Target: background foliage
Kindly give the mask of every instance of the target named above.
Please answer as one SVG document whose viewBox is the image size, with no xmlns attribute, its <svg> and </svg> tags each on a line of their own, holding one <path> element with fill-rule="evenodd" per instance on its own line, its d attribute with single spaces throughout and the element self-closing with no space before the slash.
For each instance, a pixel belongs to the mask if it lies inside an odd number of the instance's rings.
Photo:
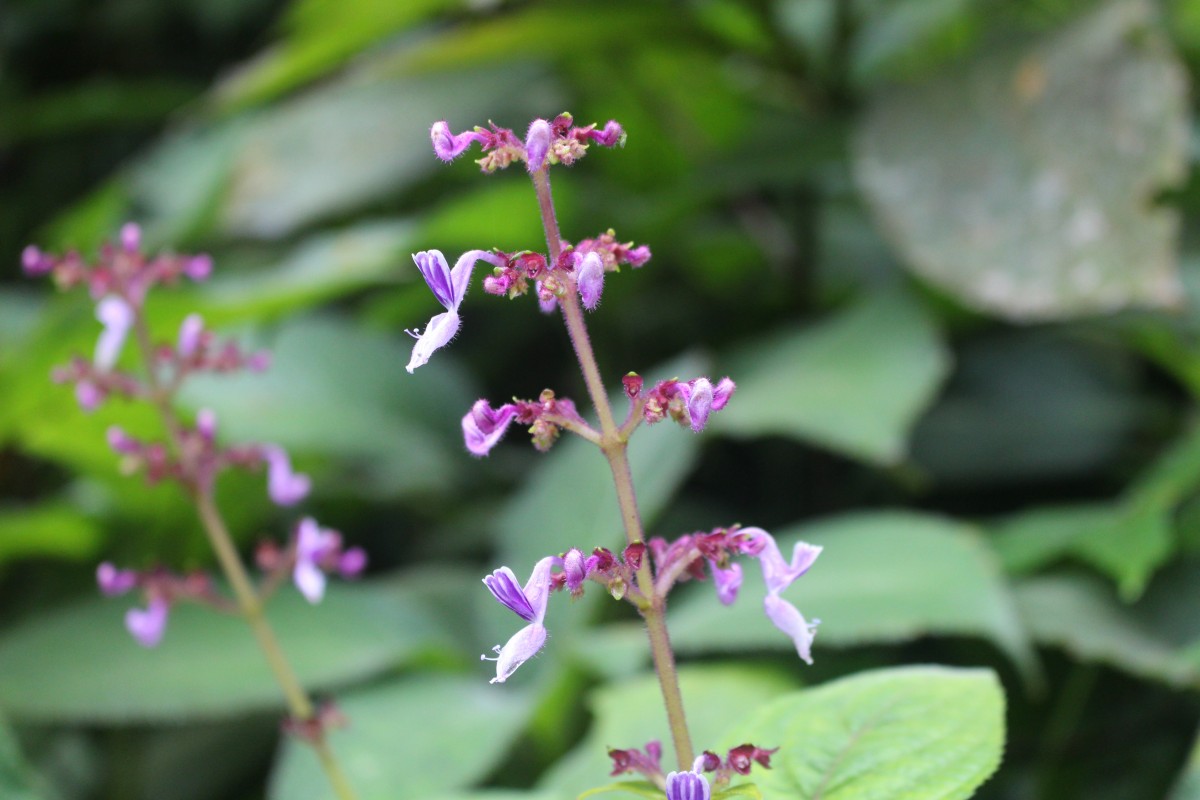
<svg viewBox="0 0 1200 800">
<path fill-rule="evenodd" d="M 605 462 L 574 440 L 541 457 L 514 437 L 481 462 L 464 455 L 457 420 L 476 397 L 535 396 L 544 386 L 583 399 L 565 338 L 553 319 L 472 293 L 458 342 L 415 376 L 406 376 L 407 328 L 428 318 L 433 305 L 408 256 L 415 249 L 536 248 L 541 236 L 530 186 L 518 173 L 481 178 L 469 160 L 439 165 L 427 144 L 430 122 L 515 126 L 568 109 L 585 121 L 618 118 L 630 133 L 623 152 L 597 152 L 555 181 L 565 235 L 581 239 L 608 227 L 655 250 L 648 267 L 610 279 L 592 333 L 609 374 L 734 376 L 741 389 L 703 438 L 665 426 L 641 432 L 631 448 L 645 514 L 662 536 L 739 520 L 827 546 L 793 599 L 823 621 L 813 668 L 803 668 L 753 606 L 719 609 L 707 587 L 679 596 L 670 616 L 698 729 L 731 744 L 754 706 L 788 691 L 877 667 L 933 663 L 996 669 L 1007 697 L 1005 759 L 981 798 L 1200 798 L 1200 497 L 1199 186 L 1192 86 L 1200 65 L 1200 10 L 1187 0 L 803 0 L 608 2 L 12 0 L 0 12 L 0 711 L 0 794 L 25 798 L 320 798 L 307 753 L 278 737 L 279 698 L 238 626 L 181 608 L 160 651 L 142 653 L 120 630 L 122 604 L 95 597 L 95 561 L 205 567 L 209 556 L 190 509 L 171 487 L 145 489 L 118 474 L 102 432 L 117 419 L 135 434 L 153 423 L 117 403 L 84 417 L 49 368 L 90 347 L 97 327 L 84 298 L 56 296 L 19 278 L 18 255 L 25 243 L 90 250 L 128 218 L 142 221 L 151 244 L 213 253 L 219 270 L 211 284 L 157 299 L 154 321 L 166 337 L 188 311 L 277 353 L 269 375 L 197 386 L 187 403 L 217 409 L 225 435 L 283 443 L 316 479 L 310 510 L 372 553 L 371 580 L 333 590 L 318 610 L 281 596 L 271 613 L 309 686 L 335 692 L 355 724 L 336 743 L 368 794 L 399 785 L 415 800 L 499 786 L 488 798 L 564 797 L 604 780 L 603 749 L 660 736 L 635 620 L 591 598 L 552 610 L 553 646 L 498 692 L 476 659 L 511 628 L 477 582 L 497 562 L 523 570 L 543 553 L 619 541 Z M 968 709 L 1000 714 L 985 671 L 961 672 L 961 695 L 922 689 L 930 674 L 917 668 L 840 681 L 759 712 L 758 723 L 800 740 L 806 702 L 871 703 L 872 681 L 910 681 L 914 705 L 954 726 Z M 245 546 L 288 525 L 253 482 L 228 482 L 220 500 Z M 771 774 L 768 797 L 807 796 L 806 774 L 788 764 Z"/>
</svg>

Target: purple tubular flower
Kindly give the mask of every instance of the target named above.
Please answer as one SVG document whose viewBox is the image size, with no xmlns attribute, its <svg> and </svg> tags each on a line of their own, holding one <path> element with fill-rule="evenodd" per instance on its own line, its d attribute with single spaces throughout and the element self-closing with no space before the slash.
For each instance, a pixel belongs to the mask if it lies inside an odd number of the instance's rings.
<svg viewBox="0 0 1200 800">
<path fill-rule="evenodd" d="M 563 557 L 563 568 L 565 579 L 565 583 L 572 596 L 579 596 L 582 592 L 582 585 L 588 574 L 588 563 L 591 559 L 586 559 L 581 551 L 577 548 L 571 548 Z"/>
<path fill-rule="evenodd" d="M 105 596 L 116 596 L 126 593 L 136 587 L 138 580 L 138 575 L 135 571 L 119 569 L 109 562 L 104 562 L 98 565 L 96 575 L 98 587 Z"/>
<path fill-rule="evenodd" d="M 711 792 L 707 778 L 703 775 L 694 771 L 686 772 L 671 772 L 667 775 L 665 788 L 667 800 L 710 800 Z"/>
<path fill-rule="evenodd" d="M 712 411 L 720 411 L 725 407 L 736 389 L 736 385 L 728 376 L 719 381 L 713 390 L 712 407 Z"/>
<path fill-rule="evenodd" d="M 295 565 L 293 569 L 293 582 L 304 597 L 312 604 L 318 603 L 323 597 L 326 584 L 326 577 L 319 564 L 327 555 L 335 550 L 340 542 L 340 537 L 331 531 L 321 529 L 313 518 L 305 517 L 299 523 L 297 533 Z"/>
<path fill-rule="evenodd" d="M 606 147 L 612 147 L 616 145 L 624 145 L 625 137 L 625 133 L 621 125 L 614 120 L 609 120 L 601 131 L 595 131 L 591 134 L 591 138 L 597 143 Z"/>
<path fill-rule="evenodd" d="M 465 444 L 470 453 L 479 457 L 486 456 L 504 435 L 517 413 L 517 407 L 513 404 L 505 404 L 493 410 L 486 399 L 479 399 L 462 419 L 462 428 Z"/>
<path fill-rule="evenodd" d="M 204 327 L 203 319 L 197 312 L 187 316 L 180 325 L 177 343 L 177 353 L 184 358 L 189 358 L 196 352 Z"/>
<path fill-rule="evenodd" d="M 715 561 L 709 561 L 719 601 L 725 605 L 730 605 L 735 601 L 743 579 L 742 567 L 734 562 L 726 569 L 721 569 Z"/>
<path fill-rule="evenodd" d="M 120 233 L 121 244 L 124 251 L 129 254 L 135 253 L 139 250 L 141 242 L 141 229 L 136 223 L 130 222 L 122 226 Z"/>
<path fill-rule="evenodd" d="M 498 655 L 492 659 L 485 655 L 481 659 L 495 661 L 497 665 L 496 677 L 490 683 L 503 683 L 522 664 L 537 653 L 544 646 L 547 635 L 543 622 L 549 598 L 552 566 L 559 560 L 555 557 L 545 557 L 536 564 L 528 581 L 523 588 L 519 586 L 515 574 L 507 567 L 502 567 L 483 579 L 484 584 L 497 600 L 529 623 L 510 638 L 503 647 L 498 645 L 493 649 Z"/>
<path fill-rule="evenodd" d="M 262 454 L 268 464 L 268 493 L 273 502 L 281 506 L 291 506 L 301 501 L 309 493 L 311 482 L 307 475 L 293 472 L 288 454 L 278 445 L 266 445 L 261 448 Z"/>
<path fill-rule="evenodd" d="M 410 375 L 418 367 L 427 363 L 432 353 L 449 342 L 457 332 L 460 326 L 458 310 L 467 289 L 474 266 L 480 259 L 498 266 L 503 266 L 503 259 L 496 255 L 482 250 L 469 251 L 460 256 L 453 269 L 450 269 L 443 254 L 437 249 L 414 254 L 413 258 L 430 289 L 446 311 L 431 318 L 424 332 L 408 331 L 416 340 L 410 361 L 406 368 Z"/>
<path fill-rule="evenodd" d="M 437 157 L 444 161 L 449 162 L 461 155 L 473 142 L 484 142 L 484 138 L 478 131 L 468 131 L 458 135 L 453 135 L 446 121 L 438 121 L 433 124 L 430 131 L 433 148 Z"/>
<path fill-rule="evenodd" d="M 579 291 L 584 305 L 589 311 L 595 309 L 598 305 L 603 288 L 604 276 L 605 271 L 600 257 L 596 252 L 591 252 L 581 258 L 576 257 L 577 282 Z"/>
<path fill-rule="evenodd" d="M 550 147 L 552 136 L 551 126 L 547 120 L 538 118 L 534 120 L 529 127 L 525 143 L 527 169 L 531 173 L 538 171 L 544 167 Z"/>
<path fill-rule="evenodd" d="M 161 597 L 151 597 L 146 609 L 133 608 L 126 613 L 125 624 L 128 631 L 138 643 L 145 647 L 150 648 L 157 646 L 164 635 L 170 605 L 168 601 Z"/>
<path fill-rule="evenodd" d="M 809 570 L 822 551 L 822 547 L 798 541 L 794 546 L 791 563 L 785 561 L 773 537 L 764 530 L 757 528 L 745 528 L 740 532 L 754 538 L 755 542 L 763 544 L 758 556 L 769 593 L 777 594 Z"/>
<path fill-rule="evenodd" d="M 96 311 L 96 318 L 104 327 L 95 349 L 94 362 L 97 369 L 107 371 L 115 364 L 134 319 L 133 310 L 125 300 L 115 295 L 109 295 L 99 302 Z"/>
<path fill-rule="evenodd" d="M 812 665 L 811 647 L 819 621 L 818 619 L 809 624 L 795 606 L 773 593 L 769 593 L 764 599 L 764 611 L 773 624 L 793 640 L 799 657 L 808 664 Z"/>
<path fill-rule="evenodd" d="M 687 404 L 693 432 L 701 432 L 705 427 L 710 413 L 713 409 L 713 402 L 714 394 L 712 385 L 707 378 L 699 378 L 691 382 L 687 398 Z"/>
</svg>

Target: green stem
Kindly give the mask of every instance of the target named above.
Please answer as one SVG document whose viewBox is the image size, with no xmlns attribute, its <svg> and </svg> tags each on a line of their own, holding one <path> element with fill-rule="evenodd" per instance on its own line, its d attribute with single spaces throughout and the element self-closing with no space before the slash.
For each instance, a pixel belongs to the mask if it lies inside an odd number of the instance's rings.
<svg viewBox="0 0 1200 800">
<path fill-rule="evenodd" d="M 587 330 L 578 296 L 573 283 L 558 298 L 564 321 L 600 424 L 599 447 L 610 464 L 627 543 L 643 542 L 645 538 L 627 453 L 628 435 L 636 425 L 627 430 L 618 427 L 614 419 Z M 640 611 L 645 621 L 653 661 L 660 685 L 669 726 L 680 769 L 690 770 L 695 757 L 687 725 L 676 665 L 665 622 L 666 598 L 656 593 L 648 558 L 644 558 L 636 576 L 638 589 L 651 603 Z M 552 266 L 557 263 L 561 253 L 562 240 L 556 217 L 547 167 L 532 173 Z"/>
<path fill-rule="evenodd" d="M 277 637 L 265 616 L 261 600 L 237 551 L 227 527 L 214 501 L 211 490 L 191 480 L 190 494 L 205 532 L 234 594 L 239 609 L 253 633 L 283 693 L 292 718 L 302 721 L 314 720 L 315 707 L 283 652 Z M 151 398 L 168 432 L 172 449 L 181 460 L 185 476 L 194 476 L 194 470 L 182 441 L 183 428 L 170 404 L 170 393 L 161 387 L 154 365 L 154 350 L 144 318 L 139 312 L 135 318 L 134 331 L 146 369 Z M 337 796 L 342 800 L 355 800 L 356 796 L 327 740 L 321 727 L 317 725 L 315 734 L 309 740 Z"/>
</svg>

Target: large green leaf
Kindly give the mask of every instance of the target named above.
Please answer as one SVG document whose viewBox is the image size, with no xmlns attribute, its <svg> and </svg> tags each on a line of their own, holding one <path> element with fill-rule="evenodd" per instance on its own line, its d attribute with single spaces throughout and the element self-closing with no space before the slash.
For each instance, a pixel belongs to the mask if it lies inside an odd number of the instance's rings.
<svg viewBox="0 0 1200 800">
<path fill-rule="evenodd" d="M 1040 644 L 1062 647 L 1078 660 L 1108 664 L 1129 672 L 1176 686 L 1200 687 L 1200 659 L 1191 658 L 1157 635 L 1117 602 L 1109 589 L 1094 579 L 1071 576 L 1034 578 L 1017 585 L 1016 595 L 1021 614 L 1031 633 Z"/>
<path fill-rule="evenodd" d="M 790 329 L 751 344 L 725 361 L 739 388 L 728 407 L 712 420 L 714 430 L 740 435 L 786 434 L 876 463 L 892 464 L 904 457 L 909 429 L 930 401 L 949 368 L 949 356 L 930 321 L 912 301 L 898 294 L 876 295 L 815 328 Z"/>
<path fill-rule="evenodd" d="M 677 768 L 657 680 L 652 674 L 596 689 L 589 701 L 595 721 L 589 733 L 573 752 L 554 765 L 539 784 L 540 788 L 556 792 L 559 797 L 574 797 L 584 791 L 604 784 L 613 764 L 606 754 L 608 748 L 643 748 L 648 741 L 657 739 L 664 745 L 663 766 L 669 771 Z M 688 725 L 695 750 L 713 749 L 729 738 L 731 723 L 743 715 L 745 711 L 796 687 L 794 677 L 778 671 L 740 664 L 685 666 L 678 673 L 687 712 Z"/>
<path fill-rule="evenodd" d="M 15 737 L 4 718 L 0 715 L 0 796 L 8 800 L 43 800 L 48 796 L 40 785 L 32 770 L 23 757 Z"/>
<path fill-rule="evenodd" d="M 968 797 L 998 768 L 1004 748 L 1004 695 L 997 677 L 990 671 L 922 666 L 869 672 L 774 699 L 749 717 L 725 742 L 731 747 L 743 742 L 780 748 L 769 770 L 754 770 L 752 777 L 764 796 L 776 800 L 896 800 L 900 798 L 951 800 Z"/>
<path fill-rule="evenodd" d="M 447 791 L 470 786 L 491 771 L 509 750 L 528 721 L 535 697 L 503 686 L 492 686 L 482 677 L 419 675 L 348 693 L 338 699 L 338 706 L 352 722 L 346 730 L 333 732 L 331 743 L 361 800 L 386 800 L 397 797 L 441 800 Z M 302 743 L 289 740 L 272 778 L 269 796 L 281 800 L 332 800 L 334 796 L 311 749 Z"/>
<path fill-rule="evenodd" d="M 239 618 L 192 605 L 173 607 L 165 637 L 158 647 L 148 650 L 136 644 L 125 631 L 122 619 L 133 600 L 95 598 L 30 619 L 0 636 L 0 707 L 19 720 L 120 723 L 218 717 L 260 709 L 282 709 L 283 697 L 250 630 Z M 313 607 L 288 586 L 268 605 L 268 617 L 287 656 L 303 683 L 311 689 L 326 690 L 377 674 L 446 641 L 441 628 L 434 623 L 422 602 L 400 587 L 374 584 L 357 586 L 331 585 L 323 602 Z"/>
<path fill-rule="evenodd" d="M 817 659 L 823 646 L 845 647 L 878 642 L 900 642 L 927 635 L 963 635 L 989 638 L 1016 663 L 1028 678 L 1036 679 L 1038 666 L 998 563 L 973 527 L 936 516 L 904 512 L 882 512 L 848 515 L 776 532 L 782 552 L 788 553 L 797 538 L 825 547 L 815 566 L 788 591 L 787 596 L 807 617 L 823 621 L 816 637 Z M 668 618 L 673 644 L 682 652 L 730 652 L 749 648 L 792 649 L 792 642 L 769 622 L 761 608 L 765 590 L 758 565 L 745 563 L 745 579 L 737 601 L 727 608 L 720 605 L 711 586 L 701 586 L 670 607 Z"/>
<path fill-rule="evenodd" d="M 1061 319 L 1128 306 L 1172 306 L 1182 299 L 1174 249 L 1179 214 L 1153 201 L 1158 191 L 1182 179 L 1187 162 L 1186 75 L 1153 19 L 1155 4 L 1146 0 L 1120 0 L 1105 5 L 1043 40 L 980 54 L 969 63 L 951 65 L 936 79 L 879 93 L 870 104 L 857 137 L 856 176 L 894 242 L 914 271 L 969 305 L 1013 319 Z"/>
<path fill-rule="evenodd" d="M 98 547 L 100 532 L 96 523 L 80 510 L 65 503 L 50 502 L 26 508 L 0 508 L 0 563 L 28 556 L 49 556 L 71 559 L 81 559 L 92 555 Z"/>
</svg>

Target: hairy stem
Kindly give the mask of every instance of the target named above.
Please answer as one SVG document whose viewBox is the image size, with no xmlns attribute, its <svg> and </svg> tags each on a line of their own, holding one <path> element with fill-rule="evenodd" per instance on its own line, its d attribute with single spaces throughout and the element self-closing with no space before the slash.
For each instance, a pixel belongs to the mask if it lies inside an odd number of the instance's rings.
<svg viewBox="0 0 1200 800">
<path fill-rule="evenodd" d="M 309 721 L 315 718 L 314 705 L 283 652 L 277 637 L 265 616 L 262 602 L 237 551 L 227 527 L 214 501 L 210 487 L 202 487 L 193 482 L 189 491 L 203 527 L 236 599 L 239 611 L 251 629 L 285 698 L 291 716 L 298 721 Z M 170 404 L 171 389 L 164 390 L 155 371 L 154 350 L 144 318 L 139 311 L 135 317 L 134 332 L 145 367 L 152 400 L 168 432 L 171 449 L 183 463 L 185 475 L 195 475 L 182 440 L 183 428 Z M 339 800 L 355 800 L 356 796 L 319 725 L 309 740 Z"/>
<path fill-rule="evenodd" d="M 631 544 L 645 540 L 627 453 L 628 435 L 635 426 L 618 428 L 614 419 L 587 330 L 577 293 L 572 286 L 558 298 L 564 321 L 600 424 L 599 446 L 610 465 L 627 542 Z M 654 664 L 680 769 L 691 770 L 694 753 L 687 725 L 676 665 L 665 622 L 665 597 L 656 593 L 648 557 L 642 561 L 636 577 L 639 591 L 650 600 L 649 607 L 642 609 Z M 555 213 L 547 166 L 532 174 L 552 265 L 557 264 L 561 251 L 562 240 Z"/>
</svg>

